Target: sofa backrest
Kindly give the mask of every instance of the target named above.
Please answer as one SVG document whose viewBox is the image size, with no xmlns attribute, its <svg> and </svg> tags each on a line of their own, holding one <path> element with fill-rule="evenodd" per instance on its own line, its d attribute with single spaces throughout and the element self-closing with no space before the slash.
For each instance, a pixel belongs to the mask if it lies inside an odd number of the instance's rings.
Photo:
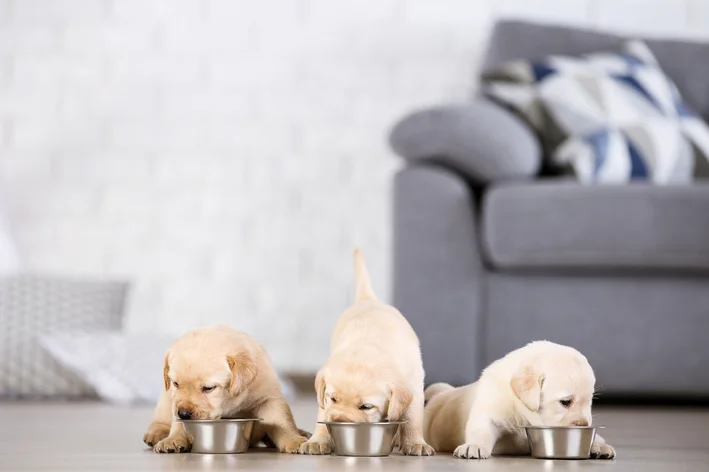
<svg viewBox="0 0 709 472">
<path fill-rule="evenodd" d="M 483 62 L 483 70 L 489 69 L 514 59 L 533 59 L 552 54 L 563 55 L 577 55 L 597 52 L 618 50 L 626 39 L 643 39 L 655 55 L 664 71 L 669 75 L 676 84 L 687 103 L 706 120 L 709 119 L 709 43 L 674 40 L 639 38 L 631 36 L 623 36 L 573 27 L 556 26 L 513 20 L 500 20 L 493 29 L 488 49 Z"/>
</svg>

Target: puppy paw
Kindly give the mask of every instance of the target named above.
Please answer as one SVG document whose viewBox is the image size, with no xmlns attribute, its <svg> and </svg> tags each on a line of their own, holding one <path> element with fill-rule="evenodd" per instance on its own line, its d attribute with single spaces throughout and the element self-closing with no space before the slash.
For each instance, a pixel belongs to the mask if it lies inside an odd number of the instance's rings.
<svg viewBox="0 0 709 472">
<path fill-rule="evenodd" d="M 419 456 L 431 456 L 435 455 L 435 451 L 432 447 L 425 443 L 418 443 L 416 444 L 405 444 L 401 447 L 401 451 L 404 455 Z"/>
<path fill-rule="evenodd" d="M 305 444 L 307 440 L 307 438 L 299 436 L 294 437 L 286 439 L 279 447 L 280 452 L 285 453 L 295 454 L 300 452 L 301 446 Z"/>
<path fill-rule="evenodd" d="M 593 459 L 613 459 L 616 455 L 615 449 L 611 446 L 605 443 L 594 442 L 591 448 L 591 453 L 590 457 Z"/>
<path fill-rule="evenodd" d="M 146 445 L 152 447 L 156 444 L 164 439 L 169 435 L 170 429 L 170 425 L 166 424 L 158 423 L 152 423 L 149 427 L 148 432 L 144 435 L 143 440 Z"/>
<path fill-rule="evenodd" d="M 185 434 L 181 434 L 179 435 L 171 436 L 157 443 L 154 447 L 154 451 L 157 453 L 181 453 L 190 451 L 192 443 L 191 439 Z"/>
<path fill-rule="evenodd" d="M 458 446 L 454 452 L 454 456 L 459 458 L 470 459 L 488 459 L 491 455 L 491 450 L 472 443 L 468 443 Z"/>
<path fill-rule="evenodd" d="M 299 450 L 300 454 L 317 455 L 324 455 L 331 454 L 333 449 L 332 446 L 331 441 L 327 439 L 318 438 L 314 438 L 310 440 L 301 444 Z"/>
</svg>

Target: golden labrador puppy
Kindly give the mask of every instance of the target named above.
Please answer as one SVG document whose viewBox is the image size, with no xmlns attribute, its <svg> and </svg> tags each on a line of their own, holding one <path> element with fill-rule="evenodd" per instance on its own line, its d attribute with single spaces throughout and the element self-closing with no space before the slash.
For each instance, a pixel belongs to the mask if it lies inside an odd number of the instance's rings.
<svg viewBox="0 0 709 472">
<path fill-rule="evenodd" d="M 530 454 L 524 426 L 533 425 L 570 426 L 589 426 L 592 421 L 591 409 L 595 383 L 594 372 L 585 357 L 575 349 L 545 341 L 538 341 L 516 350 L 496 361 L 486 368 L 477 382 L 460 388 L 441 383 L 427 387 L 424 427 L 425 439 L 438 451 L 454 452 L 455 457 L 485 459 L 492 454 Z M 597 435 L 592 448 L 592 458 L 612 459 L 616 451 Z"/>
<path fill-rule="evenodd" d="M 252 436 L 252 445 L 267 437 L 281 452 L 294 453 L 298 452 L 300 445 L 307 440 L 296 427 L 291 411 L 282 393 L 276 373 L 264 348 L 252 337 L 227 326 L 220 325 L 196 329 L 185 334 L 171 346 L 165 358 L 163 375 L 165 391 L 160 398 L 144 441 L 157 452 L 185 452 L 190 449 L 192 441 L 176 418 L 185 420 L 196 419 L 242 418 L 257 417 L 261 419 Z"/>
<path fill-rule="evenodd" d="M 356 250 L 354 256 L 355 262 L 356 302 L 343 313 L 336 324 L 331 343 L 331 357 L 317 374 L 315 385 L 319 406 L 318 421 L 369 422 L 406 420 L 400 431 L 399 443 L 403 453 L 409 455 L 433 455 L 434 451 L 424 440 L 422 432 L 423 408 L 423 385 L 424 375 L 418 338 L 406 319 L 393 307 L 380 302 L 373 293 L 368 272 L 361 252 Z M 306 454 L 329 454 L 332 449 L 332 441 L 324 425 L 318 424 L 311 439 L 300 447 L 300 452 Z"/>
</svg>

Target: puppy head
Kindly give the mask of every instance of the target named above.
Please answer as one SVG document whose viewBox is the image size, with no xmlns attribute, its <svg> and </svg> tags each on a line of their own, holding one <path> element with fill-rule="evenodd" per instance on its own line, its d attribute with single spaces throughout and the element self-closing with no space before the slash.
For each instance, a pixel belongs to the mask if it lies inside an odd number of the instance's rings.
<svg viewBox="0 0 709 472">
<path fill-rule="evenodd" d="M 247 390 L 256 377 L 257 369 L 254 361 L 248 353 L 233 346 L 215 340 L 199 339 L 203 336 L 190 336 L 175 343 L 165 357 L 164 374 L 165 389 L 171 391 L 173 416 L 184 419 L 219 419 L 227 408 L 227 403 Z"/>
<path fill-rule="evenodd" d="M 334 369 L 327 367 L 322 368 L 316 377 L 315 386 L 320 408 L 324 409 L 326 421 L 353 422 L 377 422 L 386 420 L 397 421 L 402 417 L 412 400 L 412 394 L 400 379 L 379 373 L 375 376 L 371 369 L 357 365 L 349 365 Z"/>
<path fill-rule="evenodd" d="M 571 348 L 550 343 L 546 343 L 525 358 L 511 378 L 510 385 L 515 395 L 529 411 L 538 413 L 543 425 L 562 426 L 588 426 L 592 424 L 591 408 L 595 385 L 595 377 L 592 369 L 586 358 L 579 352 Z"/>
</svg>

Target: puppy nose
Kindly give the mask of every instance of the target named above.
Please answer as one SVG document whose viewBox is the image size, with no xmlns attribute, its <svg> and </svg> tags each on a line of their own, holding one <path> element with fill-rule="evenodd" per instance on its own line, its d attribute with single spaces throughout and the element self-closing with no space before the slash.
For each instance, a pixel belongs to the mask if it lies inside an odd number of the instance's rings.
<svg viewBox="0 0 709 472">
<path fill-rule="evenodd" d="M 581 420 L 576 420 L 572 422 L 572 425 L 575 426 L 580 426 L 584 427 L 589 426 L 589 421 L 585 419 L 579 419 Z"/>
<path fill-rule="evenodd" d="M 188 410 L 178 410 L 178 417 L 183 420 L 188 420 L 192 418 L 192 412 Z"/>
</svg>

